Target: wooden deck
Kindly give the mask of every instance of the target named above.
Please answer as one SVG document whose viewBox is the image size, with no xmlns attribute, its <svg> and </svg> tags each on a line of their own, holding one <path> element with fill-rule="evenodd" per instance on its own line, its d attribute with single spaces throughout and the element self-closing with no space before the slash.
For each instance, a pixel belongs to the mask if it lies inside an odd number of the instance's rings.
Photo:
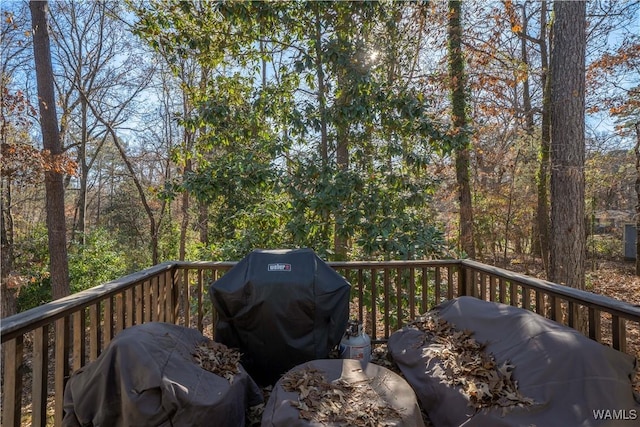
<svg viewBox="0 0 640 427">
<path fill-rule="evenodd" d="M 2 320 L 0 324 L 3 362 L 2 383 L 2 426 L 20 426 L 23 418 L 29 418 L 33 426 L 60 425 L 63 417 L 63 393 L 66 380 L 73 371 L 96 359 L 117 333 L 128 327 L 150 321 L 165 321 L 198 329 L 208 336 L 213 337 L 215 314 L 207 294 L 207 285 L 233 267 L 233 262 L 167 262 Z M 393 332 L 417 316 L 443 301 L 464 295 L 474 296 L 489 301 L 496 301 L 527 309 L 558 322 L 583 331 L 592 339 L 637 356 L 640 325 L 640 307 L 606 297 L 570 288 L 468 260 L 436 260 L 432 261 L 338 262 L 329 264 L 352 283 L 352 311 L 363 321 L 374 342 L 384 342 Z M 54 420 L 47 419 L 47 406 L 54 408 Z"/>
</svg>

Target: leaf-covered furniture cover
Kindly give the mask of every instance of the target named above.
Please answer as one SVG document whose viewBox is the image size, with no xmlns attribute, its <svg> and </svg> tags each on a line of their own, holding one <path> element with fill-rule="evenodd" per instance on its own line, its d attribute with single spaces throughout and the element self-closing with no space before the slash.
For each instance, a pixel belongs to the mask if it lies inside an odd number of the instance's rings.
<svg viewBox="0 0 640 427">
<path fill-rule="evenodd" d="M 405 380 L 393 372 L 379 365 L 368 363 L 364 369 L 360 361 L 349 359 L 325 359 L 311 361 L 297 366 L 286 373 L 275 385 L 264 410 L 261 427 L 272 427 L 348 426 L 352 427 L 367 426 L 425 427 L 422 416 L 415 394 Z M 379 413 L 394 411 L 395 416 L 372 417 L 375 413 Z M 317 373 L 325 378 L 320 385 L 311 381 Z M 285 383 L 289 379 L 288 388 Z"/>
<path fill-rule="evenodd" d="M 632 381 L 636 360 L 631 356 L 591 340 L 575 330 L 552 321 L 527 310 L 470 297 L 460 297 L 443 303 L 432 310 L 433 315 L 455 326 L 456 330 L 472 332 L 475 340 L 486 345 L 484 351 L 494 355 L 498 368 L 504 363 L 512 364 L 513 370 L 509 373 L 516 382 L 521 395 L 534 401 L 532 405 L 479 408 L 471 405 L 468 396 L 461 392 L 461 386 L 453 386 L 442 378 L 446 369 L 441 358 L 433 356 L 439 351 L 437 342 L 425 340 L 424 333 L 408 326 L 391 335 L 388 344 L 389 352 L 416 393 L 422 408 L 436 427 L 461 426 L 472 427 L 536 426 L 540 427 L 559 426 L 606 426 L 615 427 L 636 425 L 640 416 L 640 405 L 632 390 Z"/>
<path fill-rule="evenodd" d="M 70 378 L 65 388 L 63 426 L 209 426 L 244 427 L 246 407 L 262 402 L 262 392 L 241 366 L 231 381 L 204 369 L 193 359 L 196 346 L 208 340 L 197 330 L 166 323 L 154 322 L 138 325 L 121 331 L 98 358 L 74 373 Z"/>
</svg>

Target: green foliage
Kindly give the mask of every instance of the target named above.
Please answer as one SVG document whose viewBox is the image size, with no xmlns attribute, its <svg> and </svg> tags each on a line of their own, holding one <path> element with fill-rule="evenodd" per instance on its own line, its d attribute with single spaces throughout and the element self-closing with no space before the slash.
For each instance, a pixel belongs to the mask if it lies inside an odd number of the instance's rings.
<svg viewBox="0 0 640 427">
<path fill-rule="evenodd" d="M 174 260 L 178 259 L 179 245 L 179 238 L 180 234 L 179 223 L 170 218 L 167 219 L 161 228 L 158 241 L 158 252 L 160 260 Z M 194 259 L 193 257 L 188 259 Z"/>
<path fill-rule="evenodd" d="M 98 228 L 85 236 L 85 244 L 78 243 L 72 244 L 69 250 L 69 268 L 71 292 L 75 293 L 101 284 L 125 275 L 128 271 L 127 253 L 119 246 L 118 241 L 114 239 L 108 230 Z"/>
<path fill-rule="evenodd" d="M 197 136 L 195 143 L 177 147 L 172 157 L 179 166 L 192 161 L 193 169 L 184 173 L 181 182 L 171 182 L 161 194 L 171 201 L 177 192 L 185 191 L 211 206 L 209 246 L 201 250 L 216 259 L 237 259 L 256 247 L 310 247 L 329 260 L 335 255 L 338 240 L 348 242 L 352 256 L 373 259 L 403 259 L 442 255 L 447 249 L 442 233 L 436 228 L 429 204 L 437 182 L 424 172 L 434 156 L 451 152 L 456 140 L 441 122 L 430 116 L 431 104 L 421 88 L 400 78 L 403 68 L 412 66 L 410 37 L 400 29 L 403 13 L 411 13 L 410 8 L 395 4 L 331 2 L 278 3 L 150 1 L 144 9 L 133 9 L 138 18 L 134 31 L 163 56 L 178 75 L 182 61 L 195 60 L 205 76 L 198 85 L 184 85 L 183 90 L 193 109 L 178 119 L 186 131 Z"/>
<path fill-rule="evenodd" d="M 287 217 L 285 213 L 284 198 L 275 193 L 269 198 L 265 198 L 259 203 L 249 205 L 226 218 L 219 218 L 220 222 L 226 222 L 225 229 L 227 233 L 227 239 L 218 239 L 208 249 L 206 259 L 229 260 L 239 260 L 256 248 L 280 248 L 293 247 L 285 231 L 285 222 Z"/>
<path fill-rule="evenodd" d="M 50 280 L 50 275 L 48 271 L 40 275 L 38 272 L 32 272 L 29 283 L 22 287 L 19 292 L 18 296 L 16 300 L 17 304 L 17 311 L 19 312 L 27 310 L 31 308 L 37 307 L 52 300 L 52 292 Z"/>
<path fill-rule="evenodd" d="M 357 242 L 363 253 L 367 257 L 394 259 L 416 259 L 443 254 L 446 248 L 442 233 L 433 224 L 433 216 L 429 208 L 434 184 L 429 178 L 416 175 L 400 174 L 382 169 L 366 176 L 363 192 L 359 194 L 360 217 L 354 221 L 359 232 Z"/>
<path fill-rule="evenodd" d="M 334 172 L 328 167 L 322 168 L 312 159 L 298 163 L 285 183 L 291 201 L 289 205 L 291 219 L 287 224 L 287 229 L 296 245 L 313 247 L 323 256 L 331 258 L 332 219 L 336 220 L 336 232 L 352 239 L 355 244 L 351 254 L 353 258 L 376 259 L 414 259 L 445 254 L 448 249 L 441 232 L 433 224 L 433 216 L 428 207 L 436 184 L 431 177 L 414 174 L 397 173 L 382 166 L 373 171 L 342 171 Z"/>
<path fill-rule="evenodd" d="M 73 243 L 69 249 L 70 286 L 72 293 L 90 288 L 125 275 L 130 271 L 127 254 L 121 247 L 118 241 L 105 229 L 98 229 L 85 236 L 86 244 Z M 22 275 L 27 278 L 27 284 L 20 289 L 17 299 L 18 311 L 22 311 L 50 302 L 52 297 L 51 290 L 50 275 L 48 269 L 47 238 L 44 226 L 36 228 L 25 244 L 21 246 L 22 256 L 30 255 L 31 262 L 22 266 L 20 270 Z"/>
<path fill-rule="evenodd" d="M 16 242 L 16 260 L 23 260 L 15 266 L 19 271 L 21 275 L 27 279 L 27 283 L 21 288 L 17 296 L 17 311 L 22 311 L 42 304 L 51 301 L 52 296 L 50 278 L 48 267 L 49 262 L 47 229 L 44 224 L 39 224 L 34 227 L 28 235 Z"/>
</svg>

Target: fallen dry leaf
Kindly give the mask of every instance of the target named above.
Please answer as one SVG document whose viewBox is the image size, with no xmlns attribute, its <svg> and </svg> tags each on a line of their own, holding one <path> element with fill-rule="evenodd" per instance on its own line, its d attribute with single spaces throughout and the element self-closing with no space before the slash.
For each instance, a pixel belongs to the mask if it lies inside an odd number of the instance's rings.
<svg viewBox="0 0 640 427">
<path fill-rule="evenodd" d="M 524 396 L 518 391 L 517 384 L 512 378 L 512 372 L 515 367 L 507 361 L 499 365 L 492 354 L 485 351 L 486 346 L 472 338 L 473 332 L 468 330 L 460 331 L 455 329 L 454 326 L 442 319 L 438 319 L 435 313 L 429 313 L 418 318 L 409 325 L 423 332 L 422 338 L 417 342 L 415 348 L 422 348 L 424 358 L 428 359 L 437 358 L 442 368 L 441 373 L 441 381 L 449 386 L 457 387 L 468 400 L 470 405 L 477 408 L 524 406 L 534 404 L 533 400 Z"/>
<path fill-rule="evenodd" d="M 240 372 L 239 370 L 241 353 L 237 350 L 229 348 L 223 344 L 208 339 L 196 346 L 195 351 L 192 355 L 197 363 L 204 369 L 226 379 L 233 384 L 234 376 Z"/>
<path fill-rule="evenodd" d="M 291 403 L 299 410 L 300 418 L 316 423 L 327 425 L 339 425 L 359 427 L 381 427 L 395 425 L 401 418 L 400 414 L 384 400 L 380 396 L 371 385 L 369 381 L 362 381 L 354 383 L 341 380 L 328 382 L 322 372 L 312 367 L 306 368 L 287 373 L 282 379 L 281 384 L 285 391 L 298 393 L 298 402 Z"/>
</svg>

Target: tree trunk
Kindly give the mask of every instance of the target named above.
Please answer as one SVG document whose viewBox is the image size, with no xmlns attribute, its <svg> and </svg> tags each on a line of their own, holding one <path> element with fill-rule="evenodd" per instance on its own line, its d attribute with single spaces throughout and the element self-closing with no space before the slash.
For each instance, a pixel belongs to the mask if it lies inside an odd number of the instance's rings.
<svg viewBox="0 0 640 427">
<path fill-rule="evenodd" d="M 0 281 L 2 300 L 1 312 L 0 317 L 6 317 L 17 313 L 16 300 L 16 289 L 9 286 L 9 275 L 13 270 L 14 262 L 13 239 L 13 222 L 11 210 L 11 180 L 7 177 L 2 179 L 2 193 L 0 205 L 1 209 L 0 224 L 0 239 L 1 243 L 0 254 Z"/>
<path fill-rule="evenodd" d="M 318 1 L 313 3 L 315 35 L 314 43 L 315 43 L 313 52 L 315 56 L 314 61 L 317 84 L 317 97 L 320 125 L 320 129 L 319 154 L 323 173 L 326 174 L 330 173 L 329 164 L 329 146 L 327 96 L 326 76 L 325 72 L 322 39 L 323 34 L 321 8 L 324 5 Z M 324 237 L 330 235 L 331 220 L 331 212 L 324 208 L 322 208 L 319 213 L 321 217 L 322 229 L 321 235 Z M 334 223 L 334 250 L 339 247 L 344 246 L 344 242 L 337 238 L 337 227 Z"/>
<path fill-rule="evenodd" d="M 349 167 L 348 132 L 348 124 L 342 118 L 336 121 L 336 167 L 338 173 L 348 171 Z M 344 224 L 344 203 L 340 203 L 342 204 L 334 214 L 334 256 L 336 261 L 343 261 L 347 260 L 349 248 L 349 244 L 348 239 L 343 230 Z M 336 102 L 339 106 L 347 105 L 348 100 L 346 100 L 343 94 Z M 339 86 L 344 88 L 344 82 L 340 82 L 341 78 L 338 78 Z"/>
<path fill-rule="evenodd" d="M 460 237 L 461 249 L 471 258 L 475 258 L 475 252 L 473 222 L 473 214 L 470 181 L 470 144 L 466 128 L 468 123 L 466 111 L 466 97 L 465 92 L 466 78 L 464 70 L 464 60 L 462 47 L 461 1 L 449 0 L 448 40 L 449 73 L 452 107 L 452 120 L 458 141 L 455 151 L 455 158 L 456 176 L 458 187 L 460 211 Z"/>
<path fill-rule="evenodd" d="M 335 260 L 340 261 L 344 261 L 348 259 L 349 241 L 343 230 L 344 216 L 343 205 L 334 214 L 335 223 L 334 228 L 334 242 Z M 337 124 L 336 147 L 336 162 L 338 171 L 347 171 L 349 167 L 348 138 L 347 137 L 348 131 L 347 124 L 343 122 Z"/>
<path fill-rule="evenodd" d="M 584 290 L 585 280 L 586 237 L 585 232 L 585 180 L 584 169 L 585 147 L 585 57 L 586 35 L 586 2 L 581 1 L 569 2 L 556 1 L 554 5 L 555 18 L 551 51 L 551 217 L 550 280 L 562 284 Z"/>
<path fill-rule="evenodd" d="M 636 141 L 635 148 L 636 164 L 635 162 L 636 170 L 636 175 L 635 188 L 638 201 L 636 205 L 636 258 L 635 267 L 636 275 L 640 277 L 640 122 L 635 123 Z"/>
<path fill-rule="evenodd" d="M 186 246 L 187 236 L 190 220 L 190 191 L 184 190 L 181 200 L 181 218 L 179 248 L 179 260 L 184 261 L 186 256 Z M 183 135 L 183 145 L 184 149 L 188 154 L 184 164 L 183 173 L 183 180 L 192 171 L 193 165 L 190 157 L 193 146 L 194 134 L 185 128 Z M 191 113 L 192 107 L 190 97 L 187 91 L 182 89 L 182 113 L 184 117 L 188 117 Z M 183 82 L 193 79 L 190 73 L 184 65 L 181 69 L 180 76 Z M 204 71 L 202 71 L 200 82 L 200 90 L 204 92 L 206 86 L 204 78 Z"/>
<path fill-rule="evenodd" d="M 87 116 L 88 107 L 86 98 L 82 94 L 81 107 L 81 141 L 78 150 L 78 162 L 80 167 L 79 190 L 77 206 L 78 212 L 78 219 L 73 231 L 72 239 L 75 239 L 75 231 L 80 232 L 82 244 L 86 244 L 86 215 L 87 203 L 88 181 L 89 167 L 87 160 L 88 129 Z"/>
<path fill-rule="evenodd" d="M 205 247 L 208 247 L 209 243 L 209 234 L 208 229 L 209 217 L 208 204 L 200 200 L 198 203 L 199 212 L 198 223 L 200 243 Z"/>
<path fill-rule="evenodd" d="M 549 276 L 549 213 L 548 190 L 548 179 L 549 173 L 551 130 L 551 99 L 550 92 L 551 86 L 549 76 L 548 54 L 546 33 L 547 29 L 546 15 L 547 11 L 545 0 L 541 4 L 540 29 L 540 37 L 539 42 L 542 72 L 541 81 L 543 89 L 540 157 L 537 178 L 536 229 L 534 235 L 533 253 L 541 257 L 548 278 Z"/>
<path fill-rule="evenodd" d="M 327 125 L 326 102 L 325 76 L 324 74 L 322 50 L 322 29 L 320 11 L 321 4 L 317 2 L 314 5 L 315 33 L 315 63 L 317 76 L 318 90 L 317 94 L 319 106 L 320 122 L 320 154 L 323 168 L 327 166 L 328 162 L 328 138 Z"/>
<path fill-rule="evenodd" d="M 34 53 L 41 128 L 44 150 L 51 154 L 52 161 L 63 154 L 62 145 L 59 136 L 54 87 L 54 80 L 51 57 L 47 17 L 48 9 L 48 1 L 31 1 L 29 5 L 32 19 Z M 63 175 L 53 167 L 45 171 L 46 209 L 46 220 L 48 231 L 48 246 L 50 258 L 50 268 L 53 300 L 58 299 L 70 294 L 68 266 L 64 198 Z"/>
<path fill-rule="evenodd" d="M 182 216 L 180 230 L 179 255 L 179 260 L 184 261 L 186 257 L 186 247 L 187 233 L 190 220 L 189 210 L 190 200 L 190 195 L 189 191 L 185 190 L 182 194 L 181 203 L 181 212 Z M 183 172 L 183 176 L 187 176 L 190 171 L 191 173 L 191 159 L 187 159 L 185 162 L 185 166 Z M 187 133 L 185 130 L 185 136 Z"/>
<path fill-rule="evenodd" d="M 349 148 L 349 132 L 351 124 L 343 115 L 339 114 L 333 117 L 335 129 L 336 168 L 335 172 L 338 174 L 348 171 L 350 167 Z M 345 221 L 344 217 L 346 200 L 342 199 L 339 208 L 333 213 L 334 221 L 334 231 L 333 235 L 334 257 L 335 261 L 344 261 L 348 259 L 349 245 L 349 241 L 348 237 L 344 231 L 344 225 Z M 336 79 L 336 92 L 339 93 L 334 104 L 336 111 L 340 111 L 351 104 L 352 99 L 345 89 L 353 83 L 349 80 L 348 71 L 345 69 L 341 69 L 337 72 Z M 343 42 L 348 42 L 345 35 L 350 33 L 352 29 L 352 18 L 350 14 L 343 15 L 339 14 L 336 24 L 336 32 Z M 321 67 L 318 71 L 322 71 Z"/>
</svg>

